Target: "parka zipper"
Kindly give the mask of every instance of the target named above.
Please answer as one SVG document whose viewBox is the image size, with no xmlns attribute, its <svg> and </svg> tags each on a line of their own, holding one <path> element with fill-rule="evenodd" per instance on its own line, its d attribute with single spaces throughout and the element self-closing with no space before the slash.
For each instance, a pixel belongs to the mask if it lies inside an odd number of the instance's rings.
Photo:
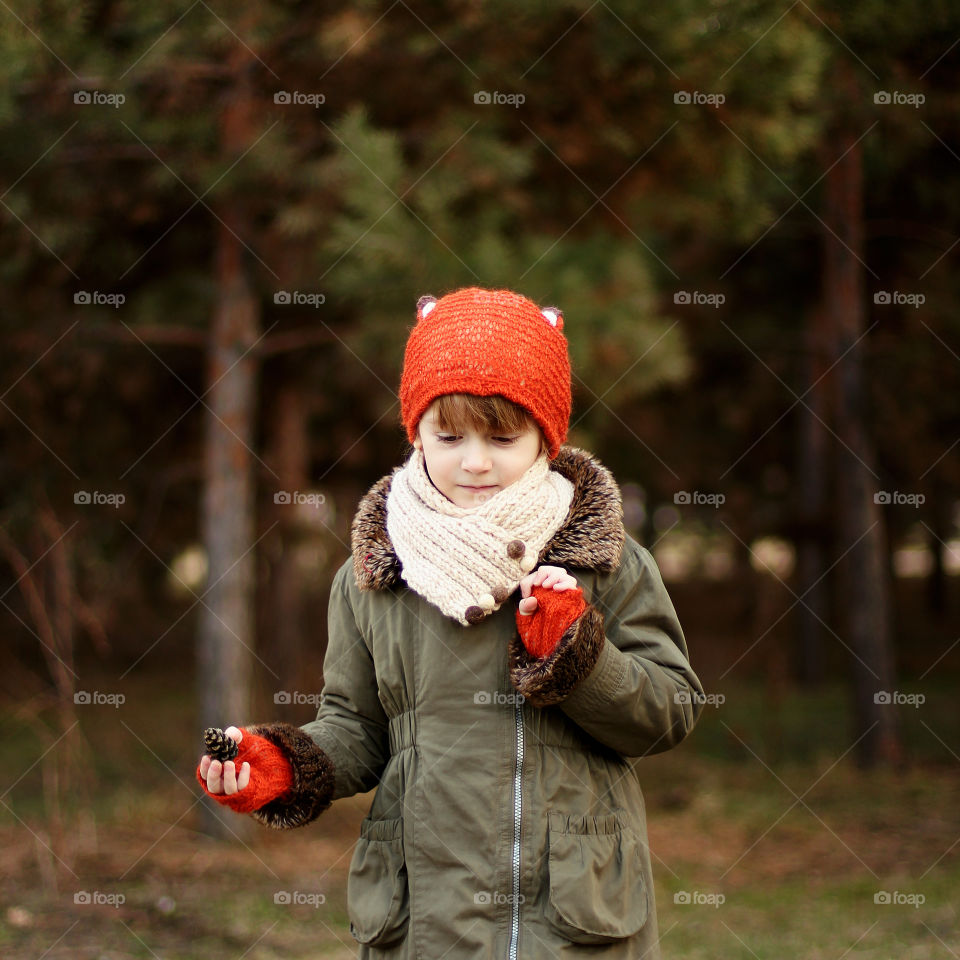
<svg viewBox="0 0 960 960">
<path fill-rule="evenodd" d="M 516 747 L 516 761 L 514 787 L 514 827 L 512 860 L 513 868 L 512 881 L 512 915 L 511 932 L 508 955 L 508 960 L 517 960 L 518 953 L 519 919 L 520 900 L 519 896 L 520 884 L 520 857 L 522 798 L 521 792 L 524 749 L 522 710 L 522 702 L 515 703 Z"/>
</svg>

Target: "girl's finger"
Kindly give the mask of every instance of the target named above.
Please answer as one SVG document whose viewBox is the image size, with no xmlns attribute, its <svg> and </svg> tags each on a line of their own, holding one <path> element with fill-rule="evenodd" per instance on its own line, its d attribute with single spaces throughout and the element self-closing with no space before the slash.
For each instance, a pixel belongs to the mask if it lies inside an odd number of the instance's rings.
<svg viewBox="0 0 960 960">
<path fill-rule="evenodd" d="M 224 731 L 224 733 L 234 739 L 238 744 L 242 741 L 243 735 L 241 730 L 235 726 L 229 726 Z"/>
<path fill-rule="evenodd" d="M 545 569 L 547 572 L 547 576 L 544 582 L 544 586 L 549 586 L 555 583 L 559 580 L 564 579 L 569 577 L 565 569 L 561 567 L 547 567 L 540 569 Z"/>
<path fill-rule="evenodd" d="M 250 766 L 249 762 L 245 761 L 242 766 L 240 774 L 237 781 L 238 790 L 242 790 L 248 785 L 250 778 Z"/>
<path fill-rule="evenodd" d="M 232 795 L 236 793 L 238 789 L 237 785 L 235 765 L 231 759 L 224 764 L 223 780 L 224 782 L 224 793 L 228 795 Z"/>
<path fill-rule="evenodd" d="M 209 766 L 207 777 L 207 786 L 209 791 L 214 794 L 222 793 L 221 779 L 222 767 L 221 761 L 212 760 Z"/>
<path fill-rule="evenodd" d="M 523 615 L 531 615 L 536 611 L 538 604 L 535 597 L 528 597 L 520 602 L 519 607 L 520 613 Z"/>
<path fill-rule="evenodd" d="M 202 756 L 200 763 L 200 774 L 205 780 L 212 760 L 210 756 L 206 754 Z"/>
</svg>

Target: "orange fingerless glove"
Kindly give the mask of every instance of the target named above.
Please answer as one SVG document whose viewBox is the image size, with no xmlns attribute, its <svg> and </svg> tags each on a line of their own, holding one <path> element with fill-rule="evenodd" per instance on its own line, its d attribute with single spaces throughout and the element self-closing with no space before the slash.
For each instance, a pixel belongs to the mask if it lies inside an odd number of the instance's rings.
<svg viewBox="0 0 960 960">
<path fill-rule="evenodd" d="M 532 589 L 531 595 L 537 599 L 538 605 L 533 615 L 524 615 L 517 609 L 516 622 L 522 642 L 532 657 L 543 658 L 550 655 L 567 629 L 583 612 L 586 607 L 582 588 L 561 591 L 537 586 Z"/>
<path fill-rule="evenodd" d="M 197 779 L 208 796 L 239 813 L 248 813 L 257 810 L 291 790 L 293 783 L 293 768 L 281 749 L 265 738 L 249 732 L 244 728 L 240 728 L 243 735 L 238 747 L 238 755 L 233 759 L 238 777 L 244 761 L 250 763 L 250 779 L 245 787 L 232 795 L 210 793 L 198 767 L 196 773 Z"/>
</svg>

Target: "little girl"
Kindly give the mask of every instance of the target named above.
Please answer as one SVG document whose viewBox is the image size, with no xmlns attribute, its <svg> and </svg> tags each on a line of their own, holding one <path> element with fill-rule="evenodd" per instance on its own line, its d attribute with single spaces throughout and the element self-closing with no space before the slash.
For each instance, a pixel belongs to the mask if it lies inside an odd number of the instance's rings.
<svg viewBox="0 0 960 960">
<path fill-rule="evenodd" d="M 571 408 L 570 370 L 562 314 L 509 291 L 471 288 L 418 301 L 417 322 L 407 341 L 400 393 L 402 419 L 413 449 L 408 461 L 375 484 L 360 502 L 352 527 L 352 555 L 332 581 L 323 692 L 316 720 L 299 727 L 279 722 L 226 730 L 240 746 L 236 761 L 200 760 L 197 778 L 214 799 L 278 829 L 314 821 L 334 800 L 378 787 L 354 851 L 348 878 L 348 913 L 361 958 L 544 960 L 565 957 L 654 958 L 660 957 L 644 803 L 633 759 L 670 749 L 692 731 L 704 692 L 688 661 L 684 636 L 652 555 L 624 532 L 619 489 L 609 472 L 587 452 L 564 445 Z"/>
</svg>

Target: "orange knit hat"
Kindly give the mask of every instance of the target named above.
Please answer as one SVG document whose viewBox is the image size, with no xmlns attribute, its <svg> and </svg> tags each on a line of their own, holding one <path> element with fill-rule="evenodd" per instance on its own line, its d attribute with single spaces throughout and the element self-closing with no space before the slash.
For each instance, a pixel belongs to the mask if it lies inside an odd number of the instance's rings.
<svg viewBox="0 0 960 960">
<path fill-rule="evenodd" d="M 418 422 L 427 408 L 439 395 L 465 393 L 482 396 L 501 395 L 525 408 L 541 427 L 549 448 L 549 457 L 554 459 L 566 437 L 571 409 L 571 373 L 561 311 L 554 307 L 541 308 L 522 295 L 506 290 L 490 290 L 474 287 L 457 290 L 439 299 L 432 296 L 420 297 L 417 306 L 417 321 L 407 341 L 400 389 L 401 415 L 411 444 L 416 439 Z"/>
</svg>

